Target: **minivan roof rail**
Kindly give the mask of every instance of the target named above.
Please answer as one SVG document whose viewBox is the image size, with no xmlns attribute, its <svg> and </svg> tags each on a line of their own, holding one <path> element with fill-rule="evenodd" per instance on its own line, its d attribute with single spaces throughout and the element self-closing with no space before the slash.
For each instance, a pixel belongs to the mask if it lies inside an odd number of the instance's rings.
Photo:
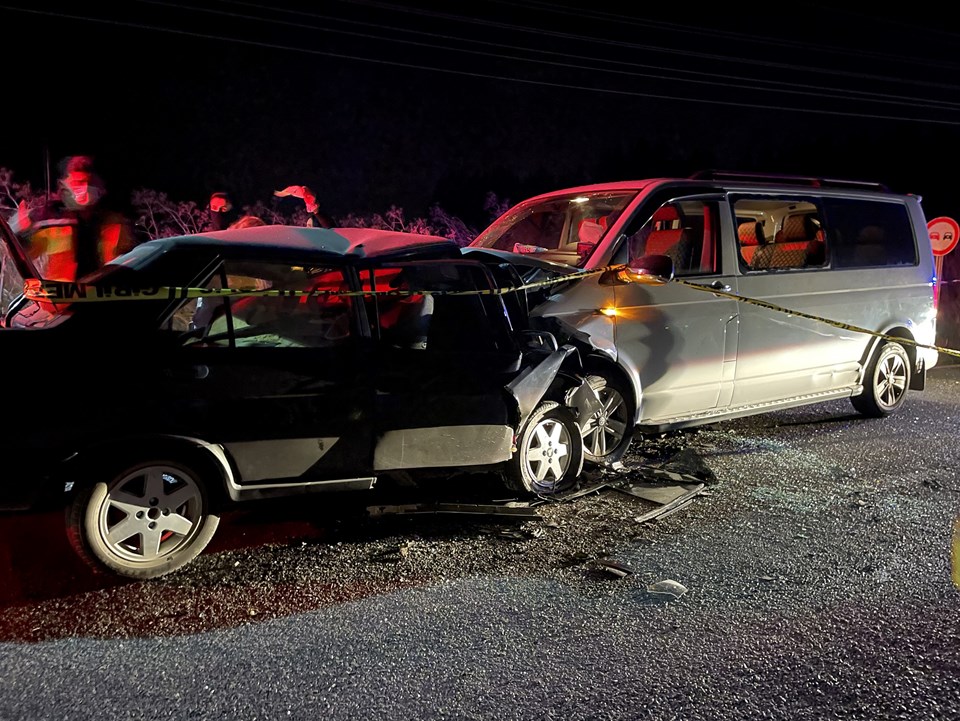
<svg viewBox="0 0 960 721">
<path fill-rule="evenodd" d="M 788 175 L 780 174 L 768 174 L 715 170 L 711 169 L 696 172 L 689 178 L 695 180 L 727 180 L 749 182 L 772 182 L 790 185 L 798 185 L 828 188 L 832 187 L 874 190 L 890 192 L 890 188 L 886 185 L 878 182 Z"/>
</svg>

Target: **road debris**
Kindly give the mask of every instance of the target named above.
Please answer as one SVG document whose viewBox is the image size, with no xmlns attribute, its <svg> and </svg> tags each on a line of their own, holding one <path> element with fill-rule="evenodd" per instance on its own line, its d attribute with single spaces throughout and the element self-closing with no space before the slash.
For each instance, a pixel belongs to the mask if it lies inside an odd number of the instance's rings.
<svg viewBox="0 0 960 721">
<path fill-rule="evenodd" d="M 400 544 L 387 549 L 380 552 L 375 555 L 375 560 L 386 562 L 398 562 L 407 558 L 410 552 L 410 548 L 412 544 L 408 543 Z"/>
<path fill-rule="evenodd" d="M 366 510 L 369 516 L 374 518 L 392 515 L 441 514 L 485 515 L 494 516 L 506 516 L 512 518 L 526 520 L 537 520 L 541 518 L 540 514 L 528 504 L 507 504 L 503 505 L 464 503 L 450 503 L 437 502 L 409 504 L 368 506 Z"/>
<path fill-rule="evenodd" d="M 662 519 L 676 512 L 689 505 L 693 498 L 701 493 L 703 489 L 703 483 L 693 487 L 683 488 L 683 492 L 673 500 L 640 516 L 634 518 L 635 523 L 645 523 Z"/>
<path fill-rule="evenodd" d="M 593 557 L 587 553 L 578 551 L 566 556 L 561 563 L 561 567 L 570 567 L 584 564 L 594 559 Z"/>
<path fill-rule="evenodd" d="M 665 579 L 649 585 L 646 589 L 648 593 L 660 596 L 667 596 L 676 599 L 681 597 L 687 592 L 687 588 L 678 582 L 671 579 Z"/>
<path fill-rule="evenodd" d="M 627 565 L 615 560 L 607 558 L 597 558 L 594 562 L 605 572 L 617 578 L 622 578 L 633 573 L 633 569 Z"/>
</svg>

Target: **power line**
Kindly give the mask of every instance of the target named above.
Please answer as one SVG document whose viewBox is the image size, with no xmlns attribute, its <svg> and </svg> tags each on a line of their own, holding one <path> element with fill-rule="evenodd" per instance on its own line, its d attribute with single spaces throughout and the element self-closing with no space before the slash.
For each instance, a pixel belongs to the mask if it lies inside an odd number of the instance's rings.
<svg viewBox="0 0 960 721">
<path fill-rule="evenodd" d="M 780 93 L 824 98 L 826 93 L 833 98 L 849 100 L 853 95 L 869 102 L 916 107 L 918 102 L 945 110 L 960 109 L 960 102 L 905 96 L 851 89 L 840 90 L 824 86 L 680 69 L 671 69 L 674 73 L 745 82 L 749 83 L 707 81 L 668 75 L 654 75 L 634 71 L 595 67 L 493 53 L 457 47 L 441 46 L 387 36 L 380 36 L 313 25 L 305 26 L 301 23 L 191 6 L 159 0 L 138 0 L 143 3 L 227 16 L 238 19 L 253 20 L 314 30 L 447 51 L 541 64 L 570 69 L 596 71 L 643 78 L 735 88 L 756 91 L 764 89 Z M 424 31 L 386 26 L 378 24 L 320 15 L 303 11 L 281 10 L 283 12 L 318 20 L 329 20 L 394 32 L 400 32 L 502 48 L 638 68 L 663 69 L 659 66 L 536 49 Z M 220 0 L 232 4 L 272 11 L 274 9 L 260 4 L 235 0 Z M 777 87 L 786 85 L 807 90 Z"/>
<path fill-rule="evenodd" d="M 823 52 L 850 57 L 869 57 L 949 70 L 960 70 L 960 64 L 920 59 L 902 55 L 895 55 L 866 50 L 855 51 L 830 45 L 802 42 L 780 38 L 772 39 L 753 33 L 722 30 L 672 22 L 642 19 L 617 13 L 603 12 L 581 8 L 574 10 L 562 7 L 554 3 L 531 0 L 487 0 L 493 3 L 511 6 L 537 9 L 545 12 L 612 21 L 633 26 L 666 29 L 672 32 L 711 37 L 721 37 L 735 40 L 739 43 L 747 42 L 756 45 L 772 46 L 776 48 L 791 47 L 819 53 Z M 874 14 L 867 16 L 846 11 L 845 14 L 858 16 L 865 21 L 884 21 Z M 368 4 L 363 0 L 339 0 L 347 3 Z M 833 5 L 827 9 L 832 12 L 845 11 L 841 8 Z M 915 25 L 910 27 L 926 32 L 930 30 Z M 956 38 L 956 33 L 943 33 Z M 897 27 L 904 27 L 898 20 Z"/>
<path fill-rule="evenodd" d="M 370 0 L 340 0 L 349 3 L 375 7 L 392 11 L 445 19 L 508 30 L 516 30 L 540 36 L 544 35 L 571 40 L 582 40 L 614 46 L 678 55 L 688 58 L 693 57 L 702 59 L 762 66 L 768 68 L 774 68 L 846 77 L 854 79 L 886 82 L 905 83 L 958 91 L 958 86 L 913 79 L 908 80 L 833 69 L 797 65 L 692 51 L 688 48 L 678 49 L 619 41 L 603 38 L 598 38 L 547 30 L 538 28 L 534 29 L 510 24 L 460 16 Z M 303 11 L 281 9 L 282 12 L 298 14 L 310 14 Z M 239 4 L 242 0 L 219 0 L 223 2 L 233 2 Z"/>
<path fill-rule="evenodd" d="M 244 39 L 215 34 L 182 30 L 154 25 L 50 11 L 22 8 L 0 5 L 0 9 L 40 16 L 61 18 L 112 26 L 167 33 L 206 40 L 213 40 L 269 49 L 293 52 L 409 69 L 552 88 L 581 91 L 626 97 L 637 97 L 749 109 L 766 110 L 788 110 L 799 113 L 879 120 L 910 122 L 938 125 L 960 126 L 960 121 L 934 119 L 800 107 L 792 108 L 756 103 L 710 99 L 659 93 L 651 93 L 536 80 L 410 63 L 400 62 L 261 41 Z"/>
</svg>

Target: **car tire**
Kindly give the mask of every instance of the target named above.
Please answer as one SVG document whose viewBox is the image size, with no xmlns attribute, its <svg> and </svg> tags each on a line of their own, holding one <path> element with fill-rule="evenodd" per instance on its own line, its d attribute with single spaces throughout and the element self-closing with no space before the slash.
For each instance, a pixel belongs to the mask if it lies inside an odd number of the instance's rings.
<svg viewBox="0 0 960 721">
<path fill-rule="evenodd" d="M 123 467 L 108 481 L 89 484 L 80 489 L 67 510 L 68 537 L 78 554 L 97 570 L 135 579 L 151 579 L 170 573 L 195 559 L 211 540 L 219 524 L 219 517 L 211 513 L 207 494 L 200 474 L 189 466 L 174 461 L 158 460 Z"/>
<path fill-rule="evenodd" d="M 911 369 L 909 356 L 901 344 L 891 341 L 883 343 L 876 352 L 866 368 L 863 379 L 863 392 L 851 398 L 854 408 L 863 415 L 873 417 L 882 417 L 890 415 L 901 407 L 904 403 L 911 380 Z"/>
<path fill-rule="evenodd" d="M 553 495 L 575 486 L 583 467 L 583 446 L 579 426 L 572 412 L 555 401 L 544 401 L 536 408 L 519 433 L 516 452 L 509 462 L 508 474 L 508 485 L 513 489 L 537 495 Z"/>
<path fill-rule="evenodd" d="M 621 459 L 632 442 L 633 434 L 631 426 L 633 412 L 631 394 L 619 382 L 601 375 L 589 375 L 586 380 L 597 394 L 601 403 L 601 409 L 587 418 L 581 420 L 581 430 L 583 441 L 585 462 L 594 465 L 609 465 Z"/>
</svg>

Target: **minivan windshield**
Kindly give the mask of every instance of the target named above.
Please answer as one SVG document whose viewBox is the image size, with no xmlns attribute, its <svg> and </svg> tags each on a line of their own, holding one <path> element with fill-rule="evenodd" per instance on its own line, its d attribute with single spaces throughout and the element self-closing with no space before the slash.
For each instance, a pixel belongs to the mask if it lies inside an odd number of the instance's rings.
<svg viewBox="0 0 960 721">
<path fill-rule="evenodd" d="M 567 194 L 521 204 L 504 214 L 470 244 L 471 247 L 481 247 L 525 254 L 535 254 L 548 260 L 582 268 L 606 231 L 635 197 L 636 191 L 599 191 Z"/>
</svg>

